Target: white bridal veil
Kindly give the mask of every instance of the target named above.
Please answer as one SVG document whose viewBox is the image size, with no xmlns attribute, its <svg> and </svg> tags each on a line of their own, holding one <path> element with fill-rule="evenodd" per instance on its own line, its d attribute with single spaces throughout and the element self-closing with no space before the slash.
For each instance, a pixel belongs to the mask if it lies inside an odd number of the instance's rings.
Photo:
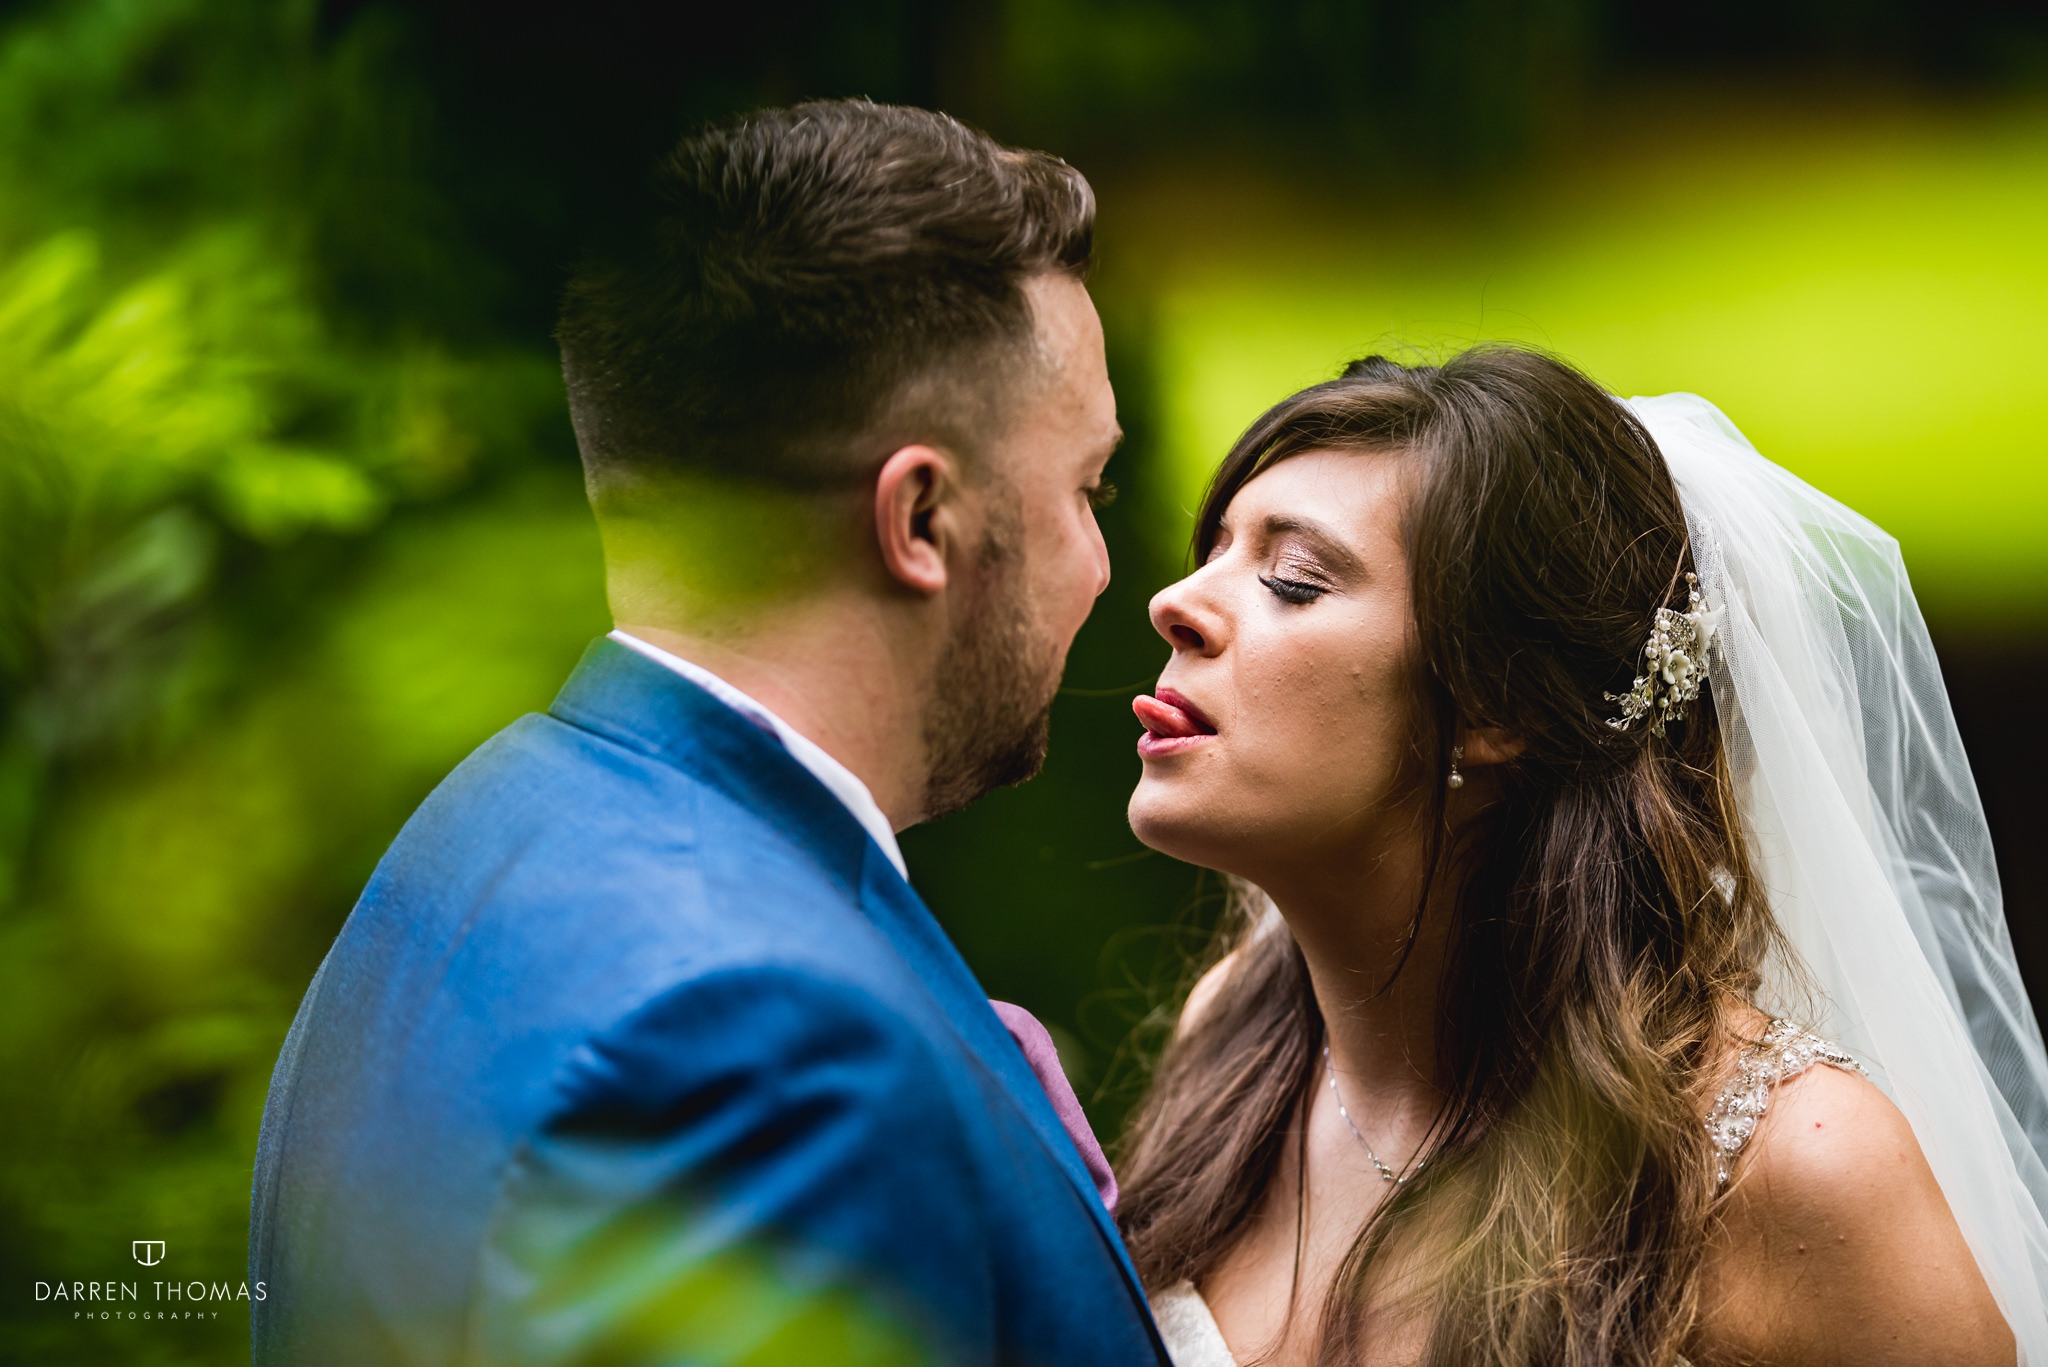
<svg viewBox="0 0 2048 1367">
<path fill-rule="evenodd" d="M 2021 1367 L 2048 1367 L 2048 1167 L 2048 1058 L 2010 947 L 1990 838 L 1932 647 L 1893 538 L 1761 456 L 1717 408 L 1694 395 L 1674 394 L 1629 401 L 1662 450 L 1682 496 L 1703 596 L 1723 614 L 1710 676 L 1751 852 L 1776 914 L 1804 965 L 1772 964 L 1761 1003 L 1848 1047 L 1906 1116 L 2019 1344 Z"/>
</svg>

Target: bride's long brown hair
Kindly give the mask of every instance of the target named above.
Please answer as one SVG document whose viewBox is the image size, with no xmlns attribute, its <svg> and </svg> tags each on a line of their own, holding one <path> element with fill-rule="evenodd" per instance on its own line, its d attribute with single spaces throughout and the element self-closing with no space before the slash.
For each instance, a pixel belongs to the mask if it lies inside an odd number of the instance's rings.
<svg viewBox="0 0 2048 1367">
<path fill-rule="evenodd" d="M 1425 1143 L 1426 1167 L 1388 1199 L 1357 1236 L 1326 1303 L 1318 1355 L 1323 1363 L 1354 1363 L 1377 1332 L 1421 1318 L 1431 1367 L 1669 1364 L 1692 1329 L 1717 1180 L 1702 1117 L 1726 1050 L 1725 1005 L 1750 998 L 1777 930 L 1745 857 L 1710 693 L 1662 737 L 1606 725 L 1639 666 L 1657 607 L 1684 608 L 1691 559 L 1679 494 L 1651 436 L 1625 407 L 1566 364 L 1528 349 L 1486 346 L 1436 366 L 1405 366 L 1375 355 L 1277 405 L 1243 435 L 1218 470 L 1198 520 L 1196 559 L 1205 560 L 1226 507 L 1244 483 L 1277 461 L 1313 449 L 1393 451 L 1414 464 L 1405 528 L 1414 610 L 1412 777 L 1430 810 L 1431 878 L 1451 906 L 1437 1054 L 1448 1099 Z M 1168 1046 L 1122 1146 L 1122 1227 L 1142 1277 L 1156 1289 L 1209 1274 L 1231 1248 L 1299 1139 L 1319 1072 L 1324 1026 L 1297 945 L 1249 888 L 1212 951 L 1238 957 L 1213 1000 Z M 1446 823 L 1444 779 L 1458 726 L 1508 728 L 1527 748 L 1499 771 L 1500 799 L 1456 831 Z"/>
</svg>

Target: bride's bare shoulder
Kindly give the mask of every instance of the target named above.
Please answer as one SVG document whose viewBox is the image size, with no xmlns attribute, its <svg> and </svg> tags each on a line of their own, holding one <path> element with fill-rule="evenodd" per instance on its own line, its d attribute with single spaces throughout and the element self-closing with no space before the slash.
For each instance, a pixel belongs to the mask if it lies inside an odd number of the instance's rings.
<svg viewBox="0 0 2048 1367">
<path fill-rule="evenodd" d="M 1703 1284 L 1701 1330 L 1689 1354 L 1698 1365 L 1770 1362 L 1885 1364 L 1933 1362 L 2011 1366 L 2016 1356 L 2014 1340 L 1995 1304 L 1906 1119 L 1883 1093 L 1859 1074 L 1817 1065 L 1777 1085 L 1756 1133 L 1742 1151 L 1710 1246 Z"/>
<path fill-rule="evenodd" d="M 1200 976 L 1189 992 L 1174 1031 L 1175 1038 L 1183 1037 L 1211 1011 L 1221 991 L 1235 970 L 1242 954 L 1242 948 L 1226 953 Z"/>
</svg>

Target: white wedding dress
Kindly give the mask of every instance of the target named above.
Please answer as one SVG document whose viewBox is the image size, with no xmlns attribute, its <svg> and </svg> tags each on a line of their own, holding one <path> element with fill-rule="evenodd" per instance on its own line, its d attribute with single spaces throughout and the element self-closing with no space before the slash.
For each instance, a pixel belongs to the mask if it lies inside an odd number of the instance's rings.
<svg viewBox="0 0 2048 1367">
<path fill-rule="evenodd" d="M 1776 1018 L 1802 1021 L 1839 1046 L 1774 1023 L 1793 1053 L 1746 1060 L 1706 1122 L 1728 1168 L 1759 1122 L 1773 1084 L 1814 1062 L 1859 1067 L 1903 1112 L 2017 1342 L 2020 1367 L 2048 1367 L 2048 1166 L 2048 1055 L 2013 956 L 1989 834 L 1924 622 L 1892 537 L 1760 455 L 1715 406 L 1691 394 L 1628 401 L 1660 447 L 1681 493 L 1702 593 L 1720 618 L 1709 676 L 1750 855 L 1792 952 L 1769 963 L 1757 1006 Z M 1197 1289 L 1185 1282 L 1154 1297 L 1155 1312 L 1177 1367 L 1236 1367 Z M 2024 683 L 2015 681 L 2013 723 L 2034 726 Z"/>
</svg>

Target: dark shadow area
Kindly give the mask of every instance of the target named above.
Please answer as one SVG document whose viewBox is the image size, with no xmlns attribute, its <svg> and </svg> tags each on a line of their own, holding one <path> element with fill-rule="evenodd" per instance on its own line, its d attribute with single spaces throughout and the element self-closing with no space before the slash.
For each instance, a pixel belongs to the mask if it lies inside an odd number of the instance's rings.
<svg viewBox="0 0 2048 1367">
<path fill-rule="evenodd" d="M 2037 637 L 1949 630 L 1935 636 L 1944 677 L 1996 849 L 2007 920 L 2015 953 L 2039 1020 L 2048 986 L 2048 776 L 2048 734 L 2029 717 L 2027 680 L 2039 678 L 2048 667 L 2048 643 Z"/>
</svg>

